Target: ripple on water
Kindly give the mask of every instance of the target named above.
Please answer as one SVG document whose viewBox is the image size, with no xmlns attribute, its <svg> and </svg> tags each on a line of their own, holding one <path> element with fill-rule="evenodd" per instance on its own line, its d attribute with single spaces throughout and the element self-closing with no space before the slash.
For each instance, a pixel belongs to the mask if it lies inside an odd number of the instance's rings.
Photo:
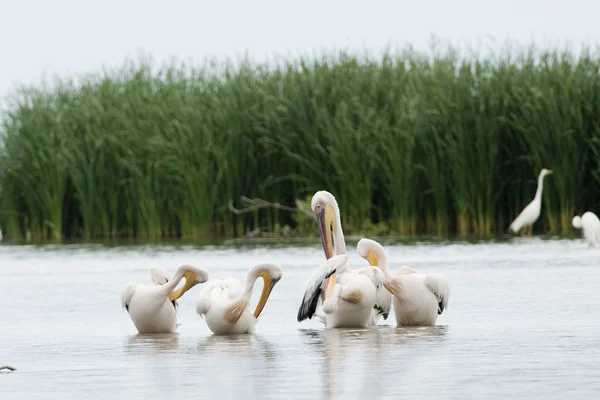
<svg viewBox="0 0 600 400">
<path fill-rule="evenodd" d="M 245 398 L 269 399 L 292 398 L 434 398 L 455 399 L 491 397 L 498 399 L 525 395 L 530 398 L 596 397 L 600 392 L 600 323 L 595 288 L 600 280 L 599 249 L 588 249 L 581 240 L 518 238 L 507 241 L 473 243 L 440 241 L 436 242 L 385 243 L 393 270 L 406 263 L 419 270 L 446 273 L 452 285 L 449 306 L 434 327 L 396 328 L 392 316 L 375 328 L 326 330 L 316 321 L 295 322 L 305 280 L 324 257 L 319 244 L 218 246 L 170 245 L 114 246 L 93 245 L 43 246 L 0 246 L 0 316 L 0 363 L 15 366 L 19 371 L 0 374 L 2 398 L 60 399 L 84 396 L 90 400 L 110 397 Z M 213 336 L 195 313 L 195 302 L 201 287 L 194 288 L 180 300 L 178 333 L 161 335 L 138 335 L 120 303 L 120 293 L 127 282 L 149 282 L 149 266 L 156 265 L 172 270 L 184 262 L 207 268 L 213 277 L 244 277 L 248 268 L 260 262 L 278 262 L 284 267 L 284 277 L 276 286 L 253 335 Z M 351 265 L 364 265 L 353 249 L 355 242 L 349 241 Z"/>
</svg>

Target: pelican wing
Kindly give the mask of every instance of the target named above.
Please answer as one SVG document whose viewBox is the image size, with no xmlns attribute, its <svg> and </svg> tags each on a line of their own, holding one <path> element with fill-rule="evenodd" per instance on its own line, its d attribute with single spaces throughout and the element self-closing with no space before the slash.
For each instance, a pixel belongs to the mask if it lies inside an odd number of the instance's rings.
<svg viewBox="0 0 600 400">
<path fill-rule="evenodd" d="M 365 275 L 371 279 L 376 288 L 376 296 L 374 308 L 377 316 L 382 316 L 386 320 L 388 319 L 392 301 L 392 295 L 383 285 L 385 277 L 381 268 L 369 266 L 356 271 L 357 273 Z"/>
<path fill-rule="evenodd" d="M 222 280 L 212 279 L 207 282 L 202 289 L 196 304 L 196 312 L 202 317 L 209 311 L 210 307 L 210 299 L 212 291 L 216 288 L 221 288 L 222 284 Z"/>
<path fill-rule="evenodd" d="M 438 315 L 441 315 L 448 305 L 449 295 L 449 285 L 446 277 L 440 274 L 427 274 L 424 280 L 424 285 L 435 295 L 438 300 Z"/>
<path fill-rule="evenodd" d="M 324 263 L 315 271 L 306 284 L 304 296 L 298 312 L 297 318 L 298 322 L 312 318 L 316 311 L 317 305 L 322 289 L 322 282 L 338 271 L 347 268 L 348 259 L 346 254 L 341 254 L 331 258 Z"/>
<path fill-rule="evenodd" d="M 419 272 L 409 266 L 404 265 L 403 267 L 402 265 L 398 271 L 397 275 L 405 275 L 417 273 Z"/>
<path fill-rule="evenodd" d="M 128 313 L 129 311 L 129 305 L 137 287 L 137 284 L 128 284 L 122 293 L 121 299 L 123 308 L 125 308 Z"/>
<path fill-rule="evenodd" d="M 382 285 L 378 286 L 376 292 L 376 301 L 374 307 L 376 311 L 378 316 L 382 316 L 384 320 L 387 320 L 390 311 L 392 300 L 392 294 Z"/>
</svg>

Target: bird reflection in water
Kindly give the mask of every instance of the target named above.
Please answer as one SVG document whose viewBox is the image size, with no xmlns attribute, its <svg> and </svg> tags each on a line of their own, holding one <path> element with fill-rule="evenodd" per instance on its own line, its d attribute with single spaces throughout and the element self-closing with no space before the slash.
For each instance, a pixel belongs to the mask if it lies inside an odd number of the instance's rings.
<svg viewBox="0 0 600 400">
<path fill-rule="evenodd" d="M 402 372 L 402 368 L 412 368 L 411 361 L 400 357 L 411 357 L 415 347 L 426 346 L 430 343 L 439 343 L 447 333 L 447 326 L 409 327 L 393 327 L 385 325 L 380 325 L 375 328 L 367 329 L 350 329 L 300 330 L 305 343 L 315 349 L 314 354 L 320 354 L 319 361 L 321 368 L 320 374 L 323 378 L 323 391 L 327 398 L 350 395 L 363 398 L 378 398 L 385 395 L 386 381 Z"/>
<path fill-rule="evenodd" d="M 165 364 L 171 362 L 165 360 L 177 358 L 181 350 L 180 339 L 178 333 L 162 333 L 160 334 L 138 334 L 130 336 L 125 340 L 124 347 L 124 352 L 131 357 L 131 365 L 136 366 L 132 370 L 144 376 L 148 376 L 152 377 L 151 382 L 147 389 L 161 398 L 171 395 L 172 387 L 182 384 L 181 375 L 176 368 L 164 368 Z"/>
<path fill-rule="evenodd" d="M 163 333 L 161 334 L 138 334 L 130 336 L 127 339 L 124 346 L 126 353 L 139 354 L 145 354 L 152 353 L 150 354 L 163 353 L 173 353 L 179 351 L 179 335 L 176 333 Z"/>
<path fill-rule="evenodd" d="M 267 339 L 256 334 L 253 335 L 243 334 L 237 335 L 215 335 L 206 337 L 201 339 L 198 344 L 198 353 L 205 355 L 209 355 L 247 358 L 251 359 L 258 355 L 264 357 L 264 361 L 269 362 L 275 360 L 277 355 L 273 345 Z"/>
<path fill-rule="evenodd" d="M 272 385 L 264 385 L 264 379 L 268 376 L 270 380 L 276 381 L 285 379 L 282 375 L 283 367 L 281 361 L 282 356 L 275 346 L 266 338 L 258 335 L 239 334 L 241 335 L 208 336 L 199 340 L 197 350 L 201 360 L 206 365 L 212 365 L 213 374 L 205 378 L 210 380 L 204 384 L 200 381 L 203 386 L 209 388 L 205 395 L 209 398 L 278 398 L 277 388 Z"/>
</svg>

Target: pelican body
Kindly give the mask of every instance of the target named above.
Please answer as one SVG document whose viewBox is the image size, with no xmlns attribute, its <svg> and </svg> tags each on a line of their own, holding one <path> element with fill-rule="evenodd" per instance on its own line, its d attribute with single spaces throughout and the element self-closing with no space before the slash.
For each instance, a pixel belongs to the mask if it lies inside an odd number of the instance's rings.
<svg viewBox="0 0 600 400">
<path fill-rule="evenodd" d="M 572 221 L 573 227 L 583 230 L 583 234 L 585 239 L 588 244 L 588 247 L 594 247 L 600 243 L 600 221 L 598 217 L 592 212 L 587 211 L 581 216 L 575 216 Z"/>
<path fill-rule="evenodd" d="M 197 284 L 208 280 L 208 271 L 188 265 L 184 265 L 179 267 L 173 277 L 162 269 L 152 268 L 151 273 L 153 284 L 130 284 L 126 286 L 122 294 L 122 305 L 126 309 L 139 333 L 166 333 L 175 332 L 177 325 L 176 300 Z M 184 277 L 186 282 L 180 289 L 175 290 L 177 286 Z"/>
<path fill-rule="evenodd" d="M 311 318 L 316 314 L 328 328 L 352 327 L 367 327 L 373 324 L 373 310 L 376 298 L 376 286 L 372 279 L 366 274 L 349 270 L 348 265 L 348 258 L 346 254 L 341 254 L 332 257 L 320 266 L 309 280 L 307 284 L 302 302 L 298 312 L 298 321 Z M 322 282 L 326 279 L 336 278 L 336 284 L 331 288 L 329 296 L 323 301 L 321 312 L 317 312 L 317 305 L 322 292 Z M 371 275 L 377 278 L 382 278 L 375 273 Z"/>
<path fill-rule="evenodd" d="M 438 317 L 448 307 L 449 293 L 449 286 L 446 278 L 439 274 L 427 274 L 421 273 L 408 266 L 402 266 L 396 275 L 391 275 L 384 247 L 372 240 L 363 238 L 359 241 L 357 248 L 360 256 L 368 260 L 372 264 L 378 264 L 384 276 L 383 285 L 393 296 L 393 303 L 397 326 L 428 326 L 435 325 Z"/>
<path fill-rule="evenodd" d="M 376 324 L 380 316 L 387 318 L 391 304 L 391 297 L 382 285 L 383 274 L 378 268 L 368 267 L 355 271 L 349 268 L 338 205 L 333 195 L 325 191 L 318 191 L 312 198 L 311 207 L 316 218 L 319 229 L 322 244 L 327 261 L 319 267 L 308 281 L 297 318 L 299 322 L 305 319 L 309 319 L 316 315 L 328 328 L 349 327 L 365 327 Z M 317 311 L 318 303 L 322 302 L 322 309 Z"/>
<path fill-rule="evenodd" d="M 282 269 L 276 264 L 259 264 L 248 271 L 245 284 L 237 279 L 210 280 L 203 289 L 197 302 L 196 310 L 199 315 L 204 318 L 210 330 L 217 335 L 253 333 L 258 319 L 275 285 L 282 277 Z M 255 282 L 259 277 L 263 278 L 264 284 L 260 299 L 254 312 L 250 308 L 249 304 Z"/>
<path fill-rule="evenodd" d="M 513 233 L 517 233 L 522 229 L 523 229 L 521 233 L 531 235 L 533 222 L 536 222 L 540 215 L 541 211 L 541 206 L 543 186 L 543 180 L 546 175 L 554 174 L 552 170 L 542 169 L 539 175 L 536 193 L 534 199 L 528 204 L 511 224 L 509 228 Z"/>
</svg>

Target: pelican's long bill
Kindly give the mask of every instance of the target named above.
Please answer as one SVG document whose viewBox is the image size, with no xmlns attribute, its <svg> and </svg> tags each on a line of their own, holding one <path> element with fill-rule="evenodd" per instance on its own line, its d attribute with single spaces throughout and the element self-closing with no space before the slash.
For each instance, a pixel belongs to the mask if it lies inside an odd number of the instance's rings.
<svg viewBox="0 0 600 400">
<path fill-rule="evenodd" d="M 178 299 L 185 294 L 185 292 L 189 290 L 189 289 L 197 284 L 197 279 L 195 275 L 192 271 L 188 271 L 184 273 L 185 283 L 181 288 L 173 292 L 169 295 L 169 300 L 173 301 Z"/>
<path fill-rule="evenodd" d="M 367 255 L 366 258 L 370 265 L 376 267 L 379 265 L 378 262 L 377 255 L 376 257 L 376 252 L 373 250 L 369 250 Z"/>
<path fill-rule="evenodd" d="M 258 303 L 254 313 L 254 318 L 258 318 L 264 307 L 270 295 L 270 294 L 278 280 L 273 280 L 269 273 L 266 271 L 262 271 L 259 275 L 259 277 L 262 277 L 264 281 L 263 289 Z"/>
<path fill-rule="evenodd" d="M 330 259 L 333 255 L 333 245 L 332 228 L 333 222 L 334 212 L 331 206 L 327 205 L 321 209 L 321 210 L 316 216 L 318 226 L 322 244 L 325 253 L 326 259 Z"/>
<path fill-rule="evenodd" d="M 318 227 L 324 252 L 327 260 L 333 257 L 333 244 L 332 229 L 334 214 L 334 209 L 329 205 L 325 205 L 316 216 Z M 332 292 L 336 282 L 335 276 L 332 276 L 325 280 L 323 289 L 327 298 L 331 297 Z"/>
</svg>

